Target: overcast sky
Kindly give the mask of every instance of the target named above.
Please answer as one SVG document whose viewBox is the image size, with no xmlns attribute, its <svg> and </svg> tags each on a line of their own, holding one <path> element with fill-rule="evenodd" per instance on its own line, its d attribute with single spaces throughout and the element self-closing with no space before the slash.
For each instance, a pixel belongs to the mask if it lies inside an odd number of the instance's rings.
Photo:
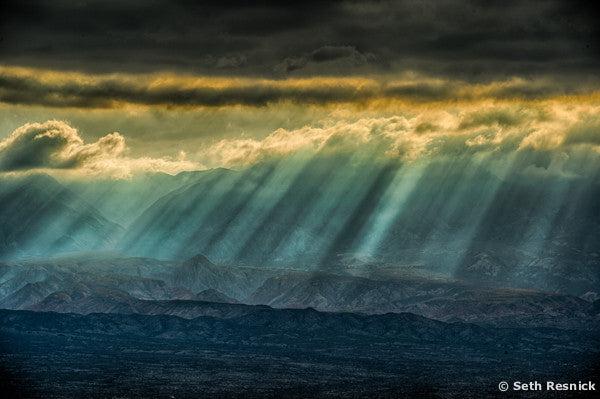
<svg viewBox="0 0 600 399">
<path fill-rule="evenodd" d="M 265 0 L 249 7 L 246 2 L 141 1 L 27 1 L 2 1 L 0 20 L 0 170 L 36 168 L 63 170 L 93 166 L 96 171 L 119 164 L 170 172 L 217 166 L 239 166 L 310 147 L 319 151 L 331 135 L 351 135 L 378 122 L 392 139 L 386 146 L 400 145 L 404 154 L 429 153 L 432 143 L 461 141 L 466 147 L 505 144 L 511 128 L 520 140 L 510 139 L 513 151 L 530 146 L 556 149 L 566 145 L 598 144 L 596 130 L 600 79 L 600 25 L 589 1 L 455 1 L 304 1 L 291 6 Z M 399 117 L 407 123 L 389 122 Z M 417 147 L 406 150 L 408 142 Z"/>
<path fill-rule="evenodd" d="M 517 75 L 548 74 L 586 75 L 598 73 L 599 23 L 588 1 L 487 1 L 428 0 L 400 1 L 303 1 L 292 7 L 276 1 L 256 2 L 253 7 L 244 2 L 144 1 L 21 1 L 3 1 L 1 28 L 0 57 L 4 64 L 96 72 L 174 70 L 223 75 L 246 75 L 272 77 L 321 74 L 395 73 L 409 68 L 428 74 L 457 76 L 475 80 Z"/>
</svg>

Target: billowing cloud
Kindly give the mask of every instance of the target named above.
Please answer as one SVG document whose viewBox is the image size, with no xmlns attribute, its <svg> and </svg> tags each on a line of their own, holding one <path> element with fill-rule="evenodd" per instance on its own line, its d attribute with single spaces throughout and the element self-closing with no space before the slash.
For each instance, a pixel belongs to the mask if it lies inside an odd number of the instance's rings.
<svg viewBox="0 0 600 399">
<path fill-rule="evenodd" d="M 408 106 L 394 113 L 388 110 L 385 116 L 378 111 L 351 112 L 344 106 L 297 127 L 272 129 L 270 133 L 246 135 L 243 131 L 227 137 L 215 135 L 205 140 L 194 138 L 194 126 L 188 125 L 190 138 L 160 143 L 145 142 L 155 138 L 151 133 L 146 140 L 139 132 L 132 141 L 134 148 L 130 151 L 123 135 L 115 132 L 101 137 L 92 142 L 85 142 L 75 128 L 64 122 L 28 123 L 18 128 L 0 143 L 0 171 L 22 171 L 34 169 L 54 170 L 58 173 L 76 173 L 100 176 L 126 177 L 139 172 L 158 171 L 169 173 L 213 167 L 242 168 L 262 162 L 298 160 L 305 161 L 315 157 L 342 155 L 354 162 L 395 162 L 406 164 L 433 161 L 442 157 L 469 157 L 492 169 L 500 165 L 503 169 L 512 165 L 521 172 L 539 175 L 543 172 L 565 177 L 594 174 L 600 158 L 600 118 L 600 104 L 594 100 L 578 102 L 553 100 L 544 102 L 483 102 L 435 106 Z M 130 156 L 134 149 L 140 155 L 139 146 L 153 145 L 153 156 Z M 164 151 L 174 154 L 178 146 L 188 152 L 166 157 Z"/>
<path fill-rule="evenodd" d="M 53 120 L 42 123 L 28 123 L 15 130 L 9 137 L 0 142 L 0 172 L 16 172 L 40 169 L 45 170 L 52 170 L 57 169 L 95 175 L 110 176 L 120 178 L 127 177 L 134 173 L 145 171 L 156 172 L 160 171 L 173 173 L 184 170 L 197 169 L 202 166 L 185 160 L 185 156 L 178 159 L 131 158 L 127 156 L 128 150 L 123 136 L 116 132 L 106 135 L 93 143 L 85 144 L 78 131 L 67 123 L 62 121 Z"/>
<path fill-rule="evenodd" d="M 216 166 L 238 167 L 294 155 L 309 157 L 341 153 L 371 161 L 382 160 L 396 160 L 403 163 L 428 162 L 443 157 L 464 156 L 503 160 L 505 168 L 515 155 L 522 154 L 520 171 L 540 173 L 539 166 L 527 168 L 538 159 L 531 151 L 541 153 L 553 152 L 553 161 L 545 173 L 554 173 L 563 177 L 574 176 L 587 170 L 592 171 L 600 165 L 600 146 L 597 138 L 600 131 L 600 122 L 595 116 L 600 106 L 578 106 L 549 103 L 534 105 L 491 105 L 468 108 L 461 111 L 451 110 L 426 110 L 412 115 L 371 118 L 363 118 L 353 121 L 338 121 L 322 127 L 307 126 L 294 130 L 279 129 L 262 139 L 222 140 L 198 154 L 204 163 Z M 580 155 L 585 152 L 589 163 L 583 167 L 578 163 L 576 153 Z M 560 168 L 576 168 L 568 173 Z"/>
</svg>

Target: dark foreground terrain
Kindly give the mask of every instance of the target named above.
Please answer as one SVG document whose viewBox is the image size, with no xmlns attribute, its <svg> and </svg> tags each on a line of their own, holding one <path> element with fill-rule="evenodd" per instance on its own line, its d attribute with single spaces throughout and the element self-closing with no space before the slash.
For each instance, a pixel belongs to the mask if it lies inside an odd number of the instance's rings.
<svg viewBox="0 0 600 399">
<path fill-rule="evenodd" d="M 484 327 L 463 323 L 445 323 L 406 313 L 367 316 L 347 313 L 323 313 L 308 309 L 277 310 L 262 306 L 239 317 L 226 319 L 211 317 L 188 319 L 164 315 L 90 314 L 86 315 L 0 310 L 0 363 L 3 375 L 2 391 L 10 393 L 7 397 L 71 398 L 202 397 L 438 397 L 442 398 L 477 397 L 512 397 L 497 388 L 500 381 L 553 381 L 570 382 L 590 379 L 597 382 L 600 341 L 597 330 L 563 330 L 548 328 L 506 329 Z M 557 397 L 552 393 L 529 392 L 521 397 Z M 584 395 L 570 393 L 567 397 Z"/>
</svg>

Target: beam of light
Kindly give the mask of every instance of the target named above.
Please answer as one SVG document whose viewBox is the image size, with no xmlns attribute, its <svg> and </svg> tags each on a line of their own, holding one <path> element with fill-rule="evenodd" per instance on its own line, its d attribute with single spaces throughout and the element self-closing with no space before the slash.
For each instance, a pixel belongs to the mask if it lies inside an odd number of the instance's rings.
<svg viewBox="0 0 600 399">
<path fill-rule="evenodd" d="M 243 256 L 243 249 L 256 234 L 273 209 L 289 191 L 291 186 L 311 158 L 301 153 L 293 153 L 286 157 L 278 160 L 269 165 L 270 172 L 264 176 L 249 197 L 245 199 L 227 221 L 224 229 L 214 235 L 206 247 L 207 254 L 221 260 L 223 262 L 231 262 Z"/>
<path fill-rule="evenodd" d="M 313 255 L 317 265 L 323 265 L 328 255 L 331 245 L 335 245 L 336 239 L 348 228 L 347 223 L 364 198 L 369 195 L 369 185 L 381 172 L 386 166 L 368 159 L 368 155 L 363 154 L 359 159 L 353 157 L 334 166 L 335 172 L 329 182 L 324 182 L 315 192 L 310 204 L 303 211 L 301 222 L 302 230 L 291 232 L 285 240 L 281 241 L 276 250 L 280 257 L 293 258 L 303 258 L 308 248 Z"/>
<path fill-rule="evenodd" d="M 232 178 L 221 179 L 217 177 L 215 184 L 206 185 L 199 183 L 189 189 L 180 190 L 172 205 L 178 209 L 183 202 L 183 210 L 180 214 L 180 218 L 172 218 L 166 230 L 168 237 L 161 245 L 162 253 L 171 257 L 175 254 L 189 256 L 196 254 L 189 252 L 191 244 L 196 252 L 208 236 L 208 232 L 203 228 L 211 217 L 215 210 L 222 206 L 224 201 L 230 199 L 230 194 L 234 192 L 237 185 L 245 183 L 243 173 L 236 172 Z"/>
<path fill-rule="evenodd" d="M 553 240 L 546 243 L 546 247 L 557 244 L 554 240 L 568 234 L 568 241 L 573 243 L 584 251 L 591 252 L 596 252 L 600 245 L 600 203 L 598 199 L 600 195 L 600 154 L 585 150 L 576 152 L 570 155 L 568 163 L 575 170 L 585 170 L 589 172 L 585 175 L 571 180 L 568 190 L 552 223 L 549 234 Z"/>
<path fill-rule="evenodd" d="M 337 257 L 347 253 L 351 253 L 356 246 L 359 239 L 358 235 L 368 221 L 373 212 L 380 200 L 388 188 L 395 175 L 398 165 L 395 162 L 382 165 L 373 170 L 370 179 L 364 182 L 364 188 L 358 192 L 356 198 L 348 207 L 348 215 L 342 219 L 342 224 L 334 238 L 328 243 L 327 248 L 321 259 L 320 263 L 322 267 L 328 268 L 337 266 L 338 261 Z"/>
<path fill-rule="evenodd" d="M 127 229 L 133 221 L 142 214 L 145 209 L 157 200 L 170 192 L 187 184 L 186 180 L 174 184 L 170 181 L 180 180 L 178 176 L 161 175 L 160 173 L 156 175 L 147 175 L 135 176 L 130 180 L 100 179 L 91 184 L 88 180 L 76 179 L 59 179 L 60 183 L 74 192 L 98 210 L 103 216 Z"/>
<path fill-rule="evenodd" d="M 237 261 L 243 264 L 253 257 L 248 254 L 256 250 L 256 245 L 268 247 L 267 243 L 255 243 L 256 237 L 269 237 L 268 226 L 278 214 L 278 208 L 284 207 L 287 203 L 285 198 L 291 191 L 293 186 L 300 180 L 299 176 L 311 161 L 313 157 L 300 153 L 293 153 L 271 165 L 271 171 L 242 206 L 228 225 L 225 231 L 217 235 L 217 239 L 208 249 L 210 253 L 228 262 Z M 253 170 L 247 170 L 247 174 Z"/>
<path fill-rule="evenodd" d="M 71 193 L 54 182 L 49 177 L 31 176 L 23 179 L 16 194 L 17 204 L 13 198 L 14 205 L 3 204 L 3 212 L 16 215 L 24 219 L 18 221 L 19 225 L 12 233 L 17 241 L 21 244 L 15 255 L 36 256 L 59 252 L 110 247 L 114 244 L 113 235 L 118 234 L 119 226 L 108 223 L 99 214 Z M 14 224 L 9 220 L 5 220 L 9 225 Z M 9 208 L 16 205 L 14 211 Z"/>
<path fill-rule="evenodd" d="M 525 266 L 538 257 L 540 246 L 546 241 L 550 223 L 548 217 L 553 218 L 557 208 L 567 193 L 568 181 L 564 179 L 531 178 L 523 174 L 523 166 L 533 161 L 526 153 L 513 152 L 505 157 L 503 169 L 496 169 L 502 176 L 502 183 L 495 191 L 484 212 L 480 212 L 479 221 L 471 231 L 462 257 L 457 259 L 453 273 L 460 277 L 467 273 L 491 273 L 498 276 L 497 279 L 517 274 L 520 267 Z M 492 257 L 492 263 L 485 267 L 495 268 L 498 270 L 468 270 L 480 255 Z M 499 257 L 501 264 L 493 264 L 495 257 Z M 481 275 L 485 279 L 491 276 Z"/>
<path fill-rule="evenodd" d="M 281 249 L 290 238 L 299 229 L 305 234 L 312 234 L 305 222 L 305 218 L 318 200 L 316 196 L 321 188 L 335 183 L 336 170 L 345 166 L 344 162 L 330 157 L 313 155 L 301 161 L 301 165 L 291 165 L 297 170 L 292 173 L 286 190 L 273 204 L 268 213 L 264 215 L 260 223 L 244 245 L 239 247 L 236 256 L 240 258 L 246 258 L 249 254 L 256 253 L 258 247 L 262 250 L 256 255 L 257 261 L 269 261 L 278 262 L 286 258 L 288 254 L 276 251 L 277 247 Z M 306 258 L 310 254 L 305 253 Z"/>
<path fill-rule="evenodd" d="M 453 181 L 450 190 L 444 190 L 442 197 L 443 201 L 440 205 L 435 207 L 434 223 L 429 231 L 423 236 L 419 251 L 419 263 L 426 265 L 432 270 L 446 276 L 452 276 L 459 262 L 463 259 L 465 251 L 476 232 L 480 220 L 494 199 L 502 181 L 489 173 L 485 165 L 491 154 L 484 154 L 479 157 L 467 155 L 456 159 L 454 172 L 458 172 L 459 181 Z"/>
<path fill-rule="evenodd" d="M 587 258 L 590 248 L 598 248 L 598 244 L 597 229 L 599 220 L 598 205 L 593 206 L 592 202 L 597 201 L 600 184 L 592 178 L 600 172 L 598 157 L 590 157 L 589 154 L 573 151 L 568 156 L 564 153 L 554 154 L 544 173 L 555 173 L 555 176 L 535 177 L 540 186 L 535 192 L 538 206 L 530 216 L 530 221 L 526 226 L 525 238 L 518 246 L 518 250 L 525 255 L 512 272 L 512 284 L 519 285 L 519 276 L 535 276 L 536 281 L 527 281 L 528 284 L 534 284 L 541 288 L 551 290 L 556 289 L 556 276 L 560 268 L 583 278 L 589 278 L 590 267 L 579 260 L 574 254 Z M 584 165 L 590 175 L 584 177 L 568 175 L 568 162 L 578 164 L 576 170 Z M 596 270 L 596 278 L 600 276 Z M 523 280 L 520 284 L 527 284 Z"/>
<path fill-rule="evenodd" d="M 406 197 L 403 201 L 404 206 L 398 209 L 393 219 L 388 222 L 385 234 L 380 237 L 377 253 L 387 257 L 396 259 L 401 258 L 403 263 L 410 262 L 418 262 L 422 253 L 421 249 L 428 236 L 438 227 L 445 223 L 440 217 L 440 212 L 454 188 L 454 181 L 457 177 L 456 169 L 464 167 L 456 157 L 441 158 L 437 157 L 420 164 L 416 179 L 411 185 L 411 190 L 406 192 Z"/>
<path fill-rule="evenodd" d="M 197 228 L 196 220 L 204 220 L 212 209 L 218 206 L 218 200 L 222 194 L 230 190 L 241 177 L 238 173 L 229 171 L 213 170 L 205 176 L 198 182 L 183 190 L 178 191 L 160 199 L 152 206 L 147 209 L 130 228 L 121 246 L 125 251 L 134 254 L 142 254 L 146 256 L 155 256 L 161 258 L 171 258 L 182 245 L 181 240 L 186 238 L 190 232 Z M 165 203 L 169 200 L 169 206 L 163 209 L 161 213 L 157 214 L 156 209 L 160 209 Z M 201 191 L 191 195 L 184 195 L 193 191 Z"/>
<path fill-rule="evenodd" d="M 415 188 L 421 177 L 424 170 L 425 165 L 421 163 L 404 167 L 398 170 L 391 183 L 379 202 L 373 213 L 362 230 L 360 236 L 363 237 L 363 241 L 358 248 L 357 253 L 367 256 L 374 256 L 377 254 L 379 245 L 388 232 L 391 225 L 402 211 L 406 202 Z"/>
<path fill-rule="evenodd" d="M 232 251 L 231 245 L 227 243 L 227 237 L 239 228 L 239 215 L 253 206 L 252 202 L 264 190 L 276 169 L 275 165 L 267 163 L 240 173 L 240 178 L 230 190 L 222 196 L 218 208 L 213 209 L 209 218 L 205 219 L 190 236 L 183 247 L 191 247 L 196 248 L 205 255 L 220 262 L 227 262 L 231 260 L 228 256 Z M 233 239 L 234 243 L 240 242 Z"/>
</svg>

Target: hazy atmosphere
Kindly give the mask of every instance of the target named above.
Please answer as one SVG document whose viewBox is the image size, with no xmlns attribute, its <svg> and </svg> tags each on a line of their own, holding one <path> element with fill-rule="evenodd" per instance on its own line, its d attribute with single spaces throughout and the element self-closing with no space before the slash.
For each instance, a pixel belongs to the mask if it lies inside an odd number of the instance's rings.
<svg viewBox="0 0 600 399">
<path fill-rule="evenodd" d="M 308 337 L 291 338 L 296 352 L 253 354 L 260 367 L 271 367 L 258 382 L 252 373 L 258 366 L 245 362 L 249 375 L 219 391 L 207 391 L 198 380 L 185 388 L 177 368 L 194 367 L 199 358 L 149 360 L 140 370 L 155 362 L 165 365 L 172 390 L 190 396 L 244 394 L 251 396 L 366 396 L 412 394 L 417 397 L 459 397 L 465 383 L 472 397 L 497 394 L 499 381 L 540 380 L 565 374 L 558 364 L 573 364 L 571 379 L 580 380 L 598 368 L 600 270 L 600 29 L 590 1 L 440 1 L 310 1 L 284 6 L 279 2 L 179 1 L 7 1 L 0 4 L 0 301 L 2 372 L 6 388 L 19 392 L 29 380 L 44 381 L 41 373 L 17 350 L 16 341 L 34 353 L 45 344 L 26 334 L 46 325 L 36 314 L 43 312 L 75 313 L 93 334 L 116 334 L 91 317 L 143 315 L 148 319 L 119 319 L 118 326 L 135 323 L 149 340 L 153 317 L 180 317 L 203 326 L 176 323 L 168 338 L 175 351 L 198 338 L 189 331 L 206 331 L 217 349 L 222 327 L 234 364 L 242 363 L 245 341 L 244 326 L 256 320 L 260 351 L 271 351 L 267 325 L 288 317 L 304 332 L 315 317 L 316 335 L 340 350 L 309 370 L 320 376 L 314 381 L 285 362 L 310 358 Z M 418 360 L 416 344 L 429 335 L 436 345 L 453 341 L 448 363 L 471 369 L 484 384 L 440 380 L 445 371 L 422 370 L 435 380 L 410 383 L 411 375 L 391 366 L 396 355 Z M 86 385 L 70 381 L 35 384 L 26 397 L 43 397 L 64 386 L 63 397 L 100 394 L 159 398 L 168 391 L 139 387 L 139 376 L 126 374 L 126 381 Z M 565 345 L 552 329 L 562 329 L 590 359 L 580 361 L 557 350 L 533 375 L 491 375 L 490 364 L 498 364 L 497 374 L 524 356 L 544 358 L 546 351 L 521 348 L 523 334 L 534 334 L 538 348 Z M 351 334 L 365 334 L 395 350 L 366 353 L 335 380 L 324 380 L 320 367 L 344 365 L 344 348 L 359 348 Z M 433 331 L 433 323 L 456 323 L 452 334 L 476 334 L 477 364 L 463 358 L 453 337 Z M 491 341 L 504 342 L 510 355 L 495 363 Z M 67 321 L 56 319 L 55 334 L 75 334 Z M 345 336 L 338 348 L 323 326 Z M 414 323 L 417 335 L 396 329 L 403 323 Z M 230 365 L 223 363 L 220 376 L 229 382 Z M 313 383 L 290 385 L 300 374 Z M 371 328 L 380 322 L 387 333 L 375 334 Z M 9 354 L 24 357 L 9 367 Z M 80 358 L 82 370 L 97 363 Z M 290 325 L 281 320 L 281 340 Z M 63 335 L 48 340 L 59 348 Z M 364 359 L 385 362 L 379 369 Z M 422 317 L 409 321 L 384 317 Z M 128 349 L 127 334 L 117 334 Z M 349 331 L 347 317 L 357 317 Z M 393 380 L 412 386 L 407 391 Z"/>
</svg>

